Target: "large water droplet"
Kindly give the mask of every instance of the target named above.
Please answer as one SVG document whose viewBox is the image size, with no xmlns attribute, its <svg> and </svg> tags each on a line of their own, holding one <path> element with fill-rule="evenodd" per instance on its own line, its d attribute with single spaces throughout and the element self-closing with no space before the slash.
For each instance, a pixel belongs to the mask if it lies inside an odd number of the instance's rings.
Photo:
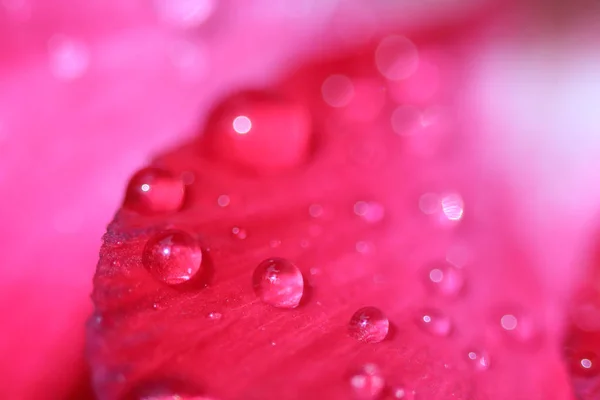
<svg viewBox="0 0 600 400">
<path fill-rule="evenodd" d="M 298 306 L 303 295 L 304 287 L 304 282 L 301 272 L 298 267 L 291 262 L 287 260 L 279 258 L 270 258 L 260 263 L 257 267 L 253 275 L 253 287 L 258 297 L 264 302 L 273 306 L 281 308 L 294 308 Z"/>
<path fill-rule="evenodd" d="M 269 170 L 294 166 L 304 161 L 307 157 L 311 138 L 311 117 L 306 108 L 297 103 L 264 93 L 256 92 L 245 92 L 230 97 L 214 110 L 207 125 L 207 137 L 211 142 L 215 156 L 250 169 Z"/>
<path fill-rule="evenodd" d="M 182 231 L 174 230 L 168 230 L 153 237 L 148 241 L 143 251 L 142 260 L 144 267 L 154 276 L 158 279 L 168 284 L 175 285 L 185 282 L 192 278 L 200 269 L 202 260 L 202 250 L 196 241 L 188 234 Z"/>
<path fill-rule="evenodd" d="M 452 327 L 452 323 L 450 317 L 445 314 L 439 310 L 431 309 L 423 310 L 418 314 L 417 321 L 418 325 L 424 330 L 434 335 L 439 336 L 447 336 L 451 333 Z"/>
<path fill-rule="evenodd" d="M 482 371 L 489 369 L 490 365 L 490 360 L 489 356 L 486 351 L 478 350 L 472 350 L 467 353 L 467 357 L 472 366 L 475 370 Z"/>
<path fill-rule="evenodd" d="M 132 177 L 128 185 L 124 202 L 124 207 L 145 214 L 171 212 L 179 210 L 183 204 L 185 191 L 183 181 L 168 171 L 153 167 L 149 167 L 141 170 Z"/>
<path fill-rule="evenodd" d="M 368 343 L 377 343 L 383 341 L 386 337 L 389 331 L 389 321 L 382 311 L 377 308 L 368 306 L 370 307 L 363 307 L 355 312 L 349 322 L 349 332 L 350 336 L 358 340 Z"/>
<path fill-rule="evenodd" d="M 463 287 L 464 283 L 464 276 L 462 271 L 445 261 L 440 261 L 428 265 L 427 272 L 427 280 L 431 288 L 438 293 L 445 296 L 455 296 L 459 294 Z"/>
<path fill-rule="evenodd" d="M 382 393 L 385 387 L 385 381 L 381 372 L 377 365 L 373 364 L 366 364 L 358 369 L 350 378 L 350 384 L 355 398 L 363 400 L 369 400 L 378 398 Z"/>
<path fill-rule="evenodd" d="M 382 75 L 391 80 L 400 80 L 408 78 L 417 70 L 419 63 L 419 55 L 417 49 L 413 43 L 405 37 L 396 35 L 392 35 L 383 39 L 376 50 L 375 57 L 376 64 L 378 69 Z"/>
</svg>

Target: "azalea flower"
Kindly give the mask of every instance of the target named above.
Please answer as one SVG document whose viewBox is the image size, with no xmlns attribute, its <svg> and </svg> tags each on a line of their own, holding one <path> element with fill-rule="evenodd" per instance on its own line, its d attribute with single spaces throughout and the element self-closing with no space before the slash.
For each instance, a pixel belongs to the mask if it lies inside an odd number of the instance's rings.
<svg viewBox="0 0 600 400">
<path fill-rule="evenodd" d="M 3 326 L 0 394 L 7 399 L 167 398 L 254 399 L 308 398 L 473 399 L 596 399 L 599 395 L 596 359 L 599 349 L 597 273 L 594 269 L 597 157 L 600 148 L 594 134 L 600 127 L 594 96 L 600 89 L 596 6 L 478 1 L 425 3 L 372 1 L 227 1 L 90 2 L 6 0 L 0 4 L 2 62 L 0 68 L 0 170 L 2 237 Z"/>
</svg>

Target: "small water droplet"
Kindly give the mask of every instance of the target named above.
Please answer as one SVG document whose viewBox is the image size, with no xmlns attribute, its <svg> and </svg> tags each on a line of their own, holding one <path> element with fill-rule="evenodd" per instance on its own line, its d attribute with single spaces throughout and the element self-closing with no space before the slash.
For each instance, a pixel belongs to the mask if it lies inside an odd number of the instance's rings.
<svg viewBox="0 0 600 400">
<path fill-rule="evenodd" d="M 393 35 L 385 38 L 381 41 L 376 50 L 375 57 L 376 64 L 379 71 L 386 78 L 393 81 L 402 80 L 407 78 L 414 74 L 418 67 L 419 63 L 419 56 L 417 48 L 410 40 L 403 36 Z"/>
<path fill-rule="evenodd" d="M 230 203 L 230 197 L 227 195 L 220 195 L 217 200 L 217 204 L 221 207 L 227 207 Z"/>
<path fill-rule="evenodd" d="M 458 221 L 462 219 L 464 211 L 464 203 L 462 197 L 456 193 L 446 195 L 442 198 L 441 203 L 443 212 L 447 219 L 451 221 Z"/>
<path fill-rule="evenodd" d="M 355 398 L 363 400 L 377 399 L 381 395 L 385 387 L 385 381 L 381 372 L 378 366 L 374 364 L 366 364 L 358 369 L 350 378 L 350 384 Z"/>
<path fill-rule="evenodd" d="M 188 29 L 197 27 L 204 23 L 212 14 L 216 6 L 215 0 L 154 0 L 156 11 L 159 17 L 163 22 L 176 27 L 184 29 Z"/>
<path fill-rule="evenodd" d="M 220 320 L 222 318 L 222 314 L 217 312 L 211 312 L 208 314 L 208 318 L 212 320 Z"/>
<path fill-rule="evenodd" d="M 232 233 L 237 237 L 240 239 L 246 239 L 247 235 L 247 231 L 238 227 L 233 227 L 232 229 Z"/>
<path fill-rule="evenodd" d="M 369 307 L 364 307 L 356 311 L 351 318 L 348 327 L 349 335 L 358 340 L 368 343 L 378 343 L 384 340 L 388 334 L 389 330 L 389 321 L 382 311 L 377 308 L 368 306 Z"/>
<path fill-rule="evenodd" d="M 152 167 L 139 170 L 130 180 L 126 193 L 123 206 L 134 211 L 146 214 L 170 212 L 179 210 L 183 204 L 185 192 L 185 187 L 183 181 L 168 171 Z"/>
<path fill-rule="evenodd" d="M 524 313 L 508 313 L 502 315 L 500 318 L 500 327 L 511 338 L 521 342 L 526 342 L 531 340 L 537 333 L 537 328 L 532 318 Z"/>
<path fill-rule="evenodd" d="M 477 351 L 474 350 L 467 353 L 467 357 L 469 361 L 475 370 L 482 371 L 489 369 L 490 365 L 490 359 L 488 354 L 484 351 L 479 350 Z"/>
<path fill-rule="evenodd" d="M 382 220 L 385 214 L 385 208 L 380 203 L 372 201 L 368 202 L 363 201 L 359 201 L 354 204 L 354 213 L 362 218 L 366 221 L 370 223 L 374 223 L 378 222 Z"/>
<path fill-rule="evenodd" d="M 323 214 L 323 208 L 321 205 L 317 204 L 312 204 L 309 208 L 309 215 L 314 218 L 318 218 L 322 216 Z"/>
<path fill-rule="evenodd" d="M 321 89 L 323 100 L 332 107 L 339 108 L 347 106 L 354 97 L 354 86 L 350 78 L 344 75 L 330 75 L 323 83 Z"/>
<path fill-rule="evenodd" d="M 165 283 L 173 285 L 185 282 L 192 278 L 200 270 L 202 259 L 202 253 L 201 249 L 193 238 L 188 234 L 182 231 L 173 230 L 169 230 L 156 235 L 148 241 L 143 252 L 142 261 L 145 268 L 154 276 Z"/>
<path fill-rule="evenodd" d="M 463 271 L 444 261 L 432 263 L 428 266 L 427 279 L 432 289 L 438 293 L 445 296 L 455 296 L 459 294 L 464 285 L 464 280 Z"/>
<path fill-rule="evenodd" d="M 291 262 L 287 260 L 279 258 L 270 258 L 260 263 L 257 267 L 253 275 L 253 286 L 256 294 L 263 302 L 279 308 L 294 308 L 298 306 L 303 295 L 304 285 L 302 274 L 298 267 Z"/>
<path fill-rule="evenodd" d="M 211 141 L 211 148 L 214 156 L 228 161 L 239 166 L 255 170 L 271 170 L 291 167 L 300 164 L 307 158 L 312 134 L 310 112 L 300 104 L 261 92 L 244 92 L 230 97 L 220 104 L 212 113 L 207 124 L 207 140 Z"/>
<path fill-rule="evenodd" d="M 158 303 L 154 303 L 153 302 L 152 307 L 154 310 L 158 310 L 160 307 Z"/>
<path fill-rule="evenodd" d="M 55 76 L 60 79 L 67 80 L 73 80 L 82 76 L 88 68 L 89 62 L 89 51 L 84 42 L 62 35 L 55 35 L 49 40 L 48 45 L 50 56 L 50 67 Z"/>
<path fill-rule="evenodd" d="M 280 246 L 281 245 L 281 241 L 279 240 L 271 240 L 269 243 L 270 247 L 272 248 L 276 248 Z"/>
<path fill-rule="evenodd" d="M 450 335 L 452 327 L 451 319 L 446 315 L 439 310 L 432 309 L 428 309 L 420 312 L 417 319 L 418 325 L 424 330 L 436 336 L 440 336 L 444 337 Z"/>
</svg>

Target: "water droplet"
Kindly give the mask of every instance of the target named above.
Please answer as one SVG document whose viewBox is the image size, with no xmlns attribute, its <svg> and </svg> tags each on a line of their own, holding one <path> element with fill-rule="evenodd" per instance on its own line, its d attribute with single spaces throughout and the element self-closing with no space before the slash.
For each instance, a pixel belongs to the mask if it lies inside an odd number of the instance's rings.
<svg viewBox="0 0 600 400">
<path fill-rule="evenodd" d="M 222 314 L 217 312 L 211 312 L 208 314 L 208 318 L 212 320 L 220 320 L 222 318 Z"/>
<path fill-rule="evenodd" d="M 382 311 L 377 308 L 368 306 L 360 309 L 355 312 L 350 320 L 348 328 L 350 336 L 358 340 L 368 343 L 378 343 L 384 340 L 388 334 L 389 330 L 389 321 Z"/>
<path fill-rule="evenodd" d="M 184 185 L 182 180 L 169 172 L 158 168 L 150 167 L 141 170 L 132 177 L 128 185 L 124 202 L 124 207 L 138 212 L 148 214 L 178 211 L 181 207 L 184 200 Z"/>
<path fill-rule="evenodd" d="M 393 81 L 405 79 L 414 74 L 418 67 L 419 63 L 419 55 L 416 46 L 404 36 L 393 35 L 385 38 L 381 41 L 376 50 L 375 57 L 376 64 L 379 71 L 386 78 Z"/>
<path fill-rule="evenodd" d="M 250 92 L 245 92 L 230 97 L 213 111 L 207 125 L 207 139 L 212 141 L 211 146 L 214 156 L 246 168 L 262 170 L 268 170 L 292 167 L 304 161 L 307 157 L 311 138 L 311 118 L 307 109 L 301 105 L 266 93 Z"/>
<path fill-rule="evenodd" d="M 365 241 L 359 241 L 355 243 L 355 247 L 356 251 L 361 254 L 368 254 L 372 252 L 373 250 L 373 244 Z"/>
<path fill-rule="evenodd" d="M 302 297 L 304 289 L 304 282 L 301 272 L 297 266 L 287 260 L 279 258 L 270 258 L 260 263 L 257 267 L 253 275 L 253 286 L 256 294 L 262 301 L 273 306 L 281 308 L 294 308 L 298 306 Z"/>
<path fill-rule="evenodd" d="M 489 369 L 490 365 L 490 360 L 489 356 L 486 352 L 482 351 L 468 351 L 467 356 L 469 361 L 472 365 L 475 370 L 482 371 Z"/>
<path fill-rule="evenodd" d="M 359 201 L 354 204 L 354 213 L 362 218 L 366 221 L 370 223 L 374 223 L 378 222 L 382 220 L 385 214 L 385 208 L 380 203 L 372 201 L 368 202 L 363 201 Z"/>
<path fill-rule="evenodd" d="M 156 11 L 159 17 L 163 22 L 176 27 L 186 29 L 198 27 L 206 21 L 212 14 L 217 3 L 213 0 L 154 0 Z"/>
<path fill-rule="evenodd" d="M 173 285 L 185 282 L 192 278 L 200 270 L 202 259 L 202 253 L 201 249 L 193 238 L 188 234 L 182 231 L 172 230 L 168 230 L 157 235 L 148 240 L 143 252 L 142 258 L 142 262 L 145 268 L 154 276 L 165 283 Z"/>
<path fill-rule="evenodd" d="M 430 286 L 438 293 L 445 296 L 454 296 L 460 293 L 464 285 L 464 280 L 463 271 L 444 261 L 432 263 L 428 266 L 427 277 Z"/>
<path fill-rule="evenodd" d="M 227 207 L 230 203 L 230 197 L 227 195 L 220 195 L 217 200 L 217 204 L 221 207 Z"/>
<path fill-rule="evenodd" d="M 89 51 L 86 45 L 81 41 L 62 35 L 55 35 L 49 40 L 48 45 L 50 56 L 50 67 L 55 76 L 60 79 L 69 80 L 73 80 L 82 76 L 88 68 L 89 62 Z"/>
<path fill-rule="evenodd" d="M 382 393 L 385 387 L 385 381 L 381 372 L 377 365 L 373 364 L 366 364 L 357 370 L 350 378 L 350 383 L 354 396 L 358 399 L 370 400 L 378 398 Z"/>
<path fill-rule="evenodd" d="M 458 221 L 463 218 L 464 207 L 464 203 L 462 198 L 459 194 L 453 193 L 454 194 L 449 194 L 443 197 L 441 201 L 442 209 L 445 216 L 451 221 Z"/>
<path fill-rule="evenodd" d="M 447 336 L 451 333 L 452 327 L 451 319 L 446 315 L 440 311 L 432 309 L 427 309 L 429 310 L 424 310 L 419 313 L 417 321 L 419 325 L 424 330 L 434 335 L 443 337 Z"/>
<path fill-rule="evenodd" d="M 441 199 L 437 194 L 433 193 L 426 193 L 419 197 L 419 208 L 423 213 L 427 215 L 431 215 L 436 213 L 441 210 Z"/>
<path fill-rule="evenodd" d="M 584 377 L 592 377 L 598 375 L 600 371 L 600 360 L 597 355 L 597 354 L 591 351 L 584 351 L 575 352 L 569 355 L 570 367 L 571 371 L 575 376 Z"/>
<path fill-rule="evenodd" d="M 272 248 L 276 248 L 280 246 L 282 241 L 274 239 L 269 242 L 269 246 Z"/>
<path fill-rule="evenodd" d="M 232 229 L 232 233 L 237 237 L 240 239 L 246 239 L 247 235 L 247 231 L 238 227 L 233 227 Z"/>
<path fill-rule="evenodd" d="M 500 316 L 500 326 L 503 331 L 512 338 L 518 341 L 523 342 L 530 341 L 537 333 L 537 328 L 532 318 L 523 313 L 508 313 Z"/>
<path fill-rule="evenodd" d="M 354 96 L 354 87 L 352 81 L 346 75 L 330 75 L 323 83 L 321 89 L 323 100 L 329 105 L 336 108 L 344 107 L 348 105 Z"/>
</svg>

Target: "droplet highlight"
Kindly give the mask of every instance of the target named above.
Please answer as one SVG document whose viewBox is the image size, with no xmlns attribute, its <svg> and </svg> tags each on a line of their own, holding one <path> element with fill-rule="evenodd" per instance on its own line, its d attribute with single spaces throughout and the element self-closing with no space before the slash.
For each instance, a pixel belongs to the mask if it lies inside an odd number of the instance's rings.
<svg viewBox="0 0 600 400">
<path fill-rule="evenodd" d="M 433 335 L 443 337 L 449 336 L 452 330 L 452 323 L 450 317 L 439 310 L 431 309 L 420 311 L 417 316 L 417 323 L 423 330 Z"/>
<path fill-rule="evenodd" d="M 188 281 L 197 274 L 201 267 L 202 259 L 202 250 L 196 241 L 186 232 L 175 230 L 168 230 L 153 237 L 148 241 L 143 251 L 142 262 L 145 268 L 157 279 L 171 285 L 176 285 Z"/>
<path fill-rule="evenodd" d="M 185 194 L 185 186 L 181 178 L 176 176 L 170 172 L 159 168 L 149 167 L 139 171 L 131 178 L 127 188 L 123 206 L 128 209 L 141 213 L 146 214 L 173 212 L 179 210 L 183 205 Z"/>
<path fill-rule="evenodd" d="M 370 363 L 364 365 L 351 375 L 350 380 L 350 385 L 355 398 L 361 400 L 370 400 L 379 398 L 385 388 L 385 380 L 378 366 Z"/>
<path fill-rule="evenodd" d="M 270 258 L 260 263 L 254 271 L 252 282 L 255 293 L 264 303 L 280 308 L 296 308 L 299 304 L 302 298 L 304 290 L 304 281 L 301 272 L 297 266 L 290 261 L 280 258 Z"/>
<path fill-rule="evenodd" d="M 308 156 L 311 137 L 311 116 L 307 109 L 299 103 L 270 94 L 259 92 L 243 92 L 227 98 L 212 113 L 206 127 L 206 138 L 212 143 L 207 147 L 212 149 L 214 156 L 239 166 L 253 170 L 274 170 L 291 167 L 302 163 Z"/>
<path fill-rule="evenodd" d="M 380 309 L 368 306 L 370 307 L 364 307 L 356 311 L 351 318 L 349 323 L 348 330 L 350 336 L 366 343 L 378 343 L 382 341 L 387 337 L 389 330 L 389 320 Z"/>
</svg>

